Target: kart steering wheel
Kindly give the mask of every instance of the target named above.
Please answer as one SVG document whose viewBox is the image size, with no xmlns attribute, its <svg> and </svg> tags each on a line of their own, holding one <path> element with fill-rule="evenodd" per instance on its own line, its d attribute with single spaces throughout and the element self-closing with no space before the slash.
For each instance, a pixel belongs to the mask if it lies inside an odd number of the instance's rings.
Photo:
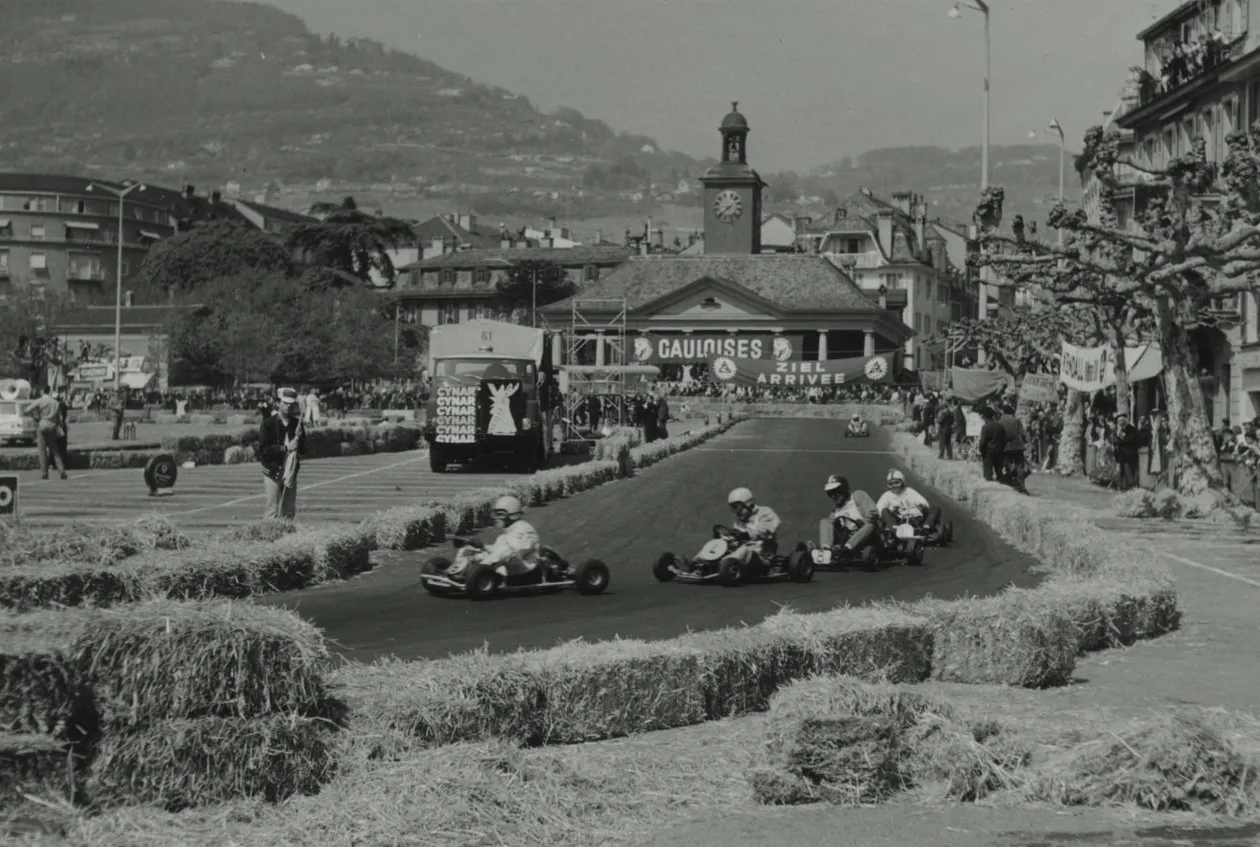
<svg viewBox="0 0 1260 847">
<path fill-rule="evenodd" d="M 481 539 L 475 536 L 457 536 L 452 538 L 453 546 L 457 549 L 467 546 L 483 550 L 485 546 Z"/>
<path fill-rule="evenodd" d="M 720 524 L 714 524 L 712 530 L 712 534 L 715 539 L 721 538 L 732 537 L 734 534 L 732 530 L 725 526 Z"/>
</svg>

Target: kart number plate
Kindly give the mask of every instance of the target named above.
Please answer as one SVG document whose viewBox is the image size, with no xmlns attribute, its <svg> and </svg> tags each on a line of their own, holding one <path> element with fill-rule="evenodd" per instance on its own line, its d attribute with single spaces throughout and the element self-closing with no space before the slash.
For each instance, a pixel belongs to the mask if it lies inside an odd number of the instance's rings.
<svg viewBox="0 0 1260 847">
<path fill-rule="evenodd" d="M 812 558 L 815 565 L 823 565 L 830 564 L 832 560 L 832 551 L 820 549 L 811 551 Z"/>
</svg>

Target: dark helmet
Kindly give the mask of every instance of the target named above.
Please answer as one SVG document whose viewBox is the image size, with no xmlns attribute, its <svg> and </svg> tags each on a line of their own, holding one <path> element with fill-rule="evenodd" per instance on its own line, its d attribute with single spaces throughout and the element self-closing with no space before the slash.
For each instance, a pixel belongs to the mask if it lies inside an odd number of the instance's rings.
<svg viewBox="0 0 1260 847">
<path fill-rule="evenodd" d="M 851 493 L 849 482 L 846 477 L 839 475 L 830 475 L 824 486 L 824 491 L 831 496 L 842 496 L 847 498 Z"/>
</svg>

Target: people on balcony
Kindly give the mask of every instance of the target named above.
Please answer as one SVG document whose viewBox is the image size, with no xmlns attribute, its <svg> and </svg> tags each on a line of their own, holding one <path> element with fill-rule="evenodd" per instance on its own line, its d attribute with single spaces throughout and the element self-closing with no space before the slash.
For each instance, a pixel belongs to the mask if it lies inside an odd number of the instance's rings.
<svg viewBox="0 0 1260 847">
<path fill-rule="evenodd" d="M 1138 81 L 1140 101 L 1144 104 L 1156 98 L 1169 93 L 1183 85 L 1219 67 L 1229 59 L 1228 41 L 1220 29 L 1214 29 L 1210 34 L 1200 35 L 1197 41 L 1190 42 L 1176 41 L 1160 57 L 1160 69 L 1155 75 L 1141 70 Z"/>
</svg>

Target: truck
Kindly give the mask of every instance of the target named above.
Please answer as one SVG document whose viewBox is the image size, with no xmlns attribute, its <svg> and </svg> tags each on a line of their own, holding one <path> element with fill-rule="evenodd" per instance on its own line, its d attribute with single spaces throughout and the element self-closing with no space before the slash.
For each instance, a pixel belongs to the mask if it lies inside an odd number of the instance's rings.
<svg viewBox="0 0 1260 847">
<path fill-rule="evenodd" d="M 540 375 L 551 373 L 549 350 L 543 330 L 492 320 L 477 320 L 432 328 L 429 339 L 430 395 L 425 407 L 424 437 L 429 445 L 430 468 L 441 474 L 453 463 L 468 465 L 495 454 L 514 456 L 519 469 L 530 474 L 546 463 L 552 448 L 551 411 Z"/>
</svg>

